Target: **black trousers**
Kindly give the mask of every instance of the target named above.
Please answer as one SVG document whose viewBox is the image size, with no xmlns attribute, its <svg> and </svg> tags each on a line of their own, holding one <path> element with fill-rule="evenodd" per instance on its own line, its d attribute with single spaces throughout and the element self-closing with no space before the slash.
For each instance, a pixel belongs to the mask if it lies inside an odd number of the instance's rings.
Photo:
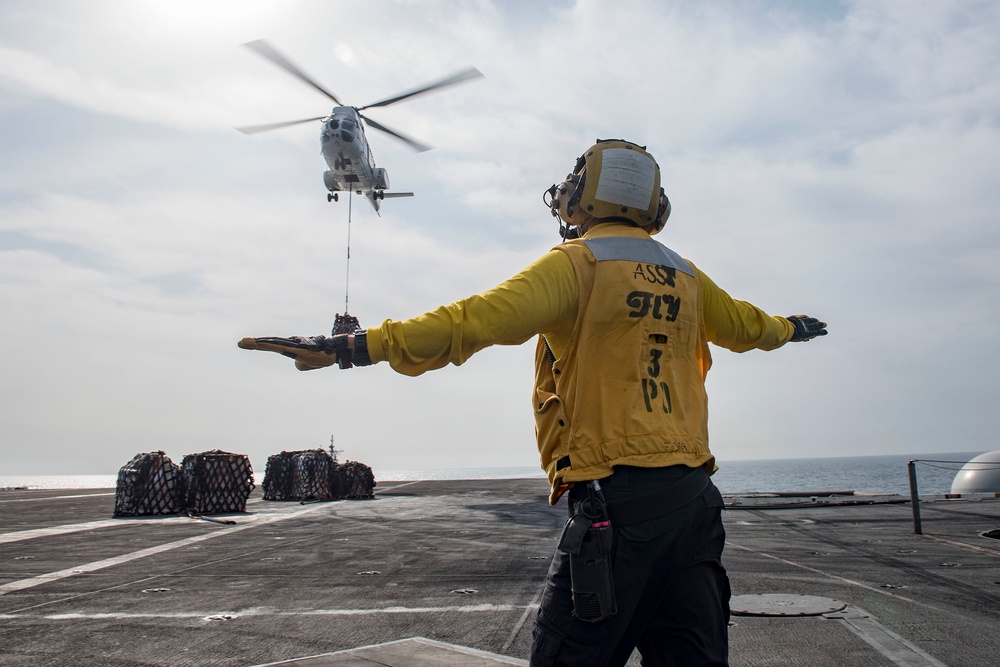
<svg viewBox="0 0 1000 667">
<path fill-rule="evenodd" d="M 535 667 L 585 667 L 624 666 L 635 648 L 639 649 L 644 667 L 692 667 L 728 665 L 729 581 L 721 560 L 726 535 L 721 520 L 722 496 L 710 481 L 705 489 L 675 507 L 665 507 L 661 515 L 629 526 L 614 526 L 612 557 L 618 613 L 594 624 L 574 619 L 568 554 L 557 550 L 552 560 L 534 626 L 530 666 Z M 600 481 L 608 503 L 621 502 L 675 484 L 692 470 L 682 466 L 652 469 L 619 466 L 611 477 Z M 570 491 L 570 502 L 582 498 L 586 488 L 579 484 Z"/>
</svg>

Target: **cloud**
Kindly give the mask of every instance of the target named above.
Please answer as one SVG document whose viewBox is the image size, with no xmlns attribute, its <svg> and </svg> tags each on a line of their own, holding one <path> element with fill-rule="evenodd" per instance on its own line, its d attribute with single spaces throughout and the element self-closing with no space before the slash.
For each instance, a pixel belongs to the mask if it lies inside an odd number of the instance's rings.
<svg viewBox="0 0 1000 667">
<path fill-rule="evenodd" d="M 174 457 L 214 447 L 247 452 L 261 470 L 268 453 L 327 444 L 331 432 L 348 455 L 386 468 L 536 463 L 528 401 L 532 347 L 489 349 L 462 366 L 411 380 L 384 368 L 297 373 L 281 357 L 237 350 L 242 335 L 325 334 L 346 303 L 348 206 L 351 212 L 350 310 L 366 325 L 407 317 L 485 289 L 517 271 L 558 241 L 556 224 L 541 203 L 542 189 L 566 176 L 578 154 L 597 137 L 623 137 L 645 143 L 658 158 L 674 211 L 662 237 L 734 295 L 780 315 L 809 311 L 831 322 L 828 339 L 764 354 L 718 352 L 709 381 L 714 446 L 720 459 L 990 449 L 997 363 L 987 351 L 999 328 L 995 181 L 1000 83 L 999 15 L 993 3 L 938 2 L 904 13 L 893 3 L 660 3 L 656 2 L 458 3 L 444 2 L 312 3 L 73 3 L 4 5 L 0 31 L 0 136 L 8 150 L 0 155 L 0 301 L 5 339 L 22 342 L 0 351 L 4 470 L 111 472 L 138 451 L 164 449 Z M 231 127 L 320 115 L 331 102 L 239 45 L 263 37 L 349 103 L 364 104 L 475 65 L 487 78 L 372 112 L 372 117 L 437 147 L 417 155 L 390 138 L 370 130 L 373 152 L 396 188 L 418 196 L 387 201 L 379 218 L 360 200 L 326 203 L 315 125 L 246 138 Z"/>
</svg>

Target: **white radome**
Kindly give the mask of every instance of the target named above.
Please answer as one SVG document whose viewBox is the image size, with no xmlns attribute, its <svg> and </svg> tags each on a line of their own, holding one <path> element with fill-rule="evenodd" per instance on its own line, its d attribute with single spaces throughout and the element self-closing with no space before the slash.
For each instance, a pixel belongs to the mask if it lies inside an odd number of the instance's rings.
<svg viewBox="0 0 1000 667">
<path fill-rule="evenodd" d="M 956 475 L 951 488 L 951 494 L 988 493 L 1000 493 L 1000 450 L 982 454 L 974 458 L 964 465 Z"/>
</svg>

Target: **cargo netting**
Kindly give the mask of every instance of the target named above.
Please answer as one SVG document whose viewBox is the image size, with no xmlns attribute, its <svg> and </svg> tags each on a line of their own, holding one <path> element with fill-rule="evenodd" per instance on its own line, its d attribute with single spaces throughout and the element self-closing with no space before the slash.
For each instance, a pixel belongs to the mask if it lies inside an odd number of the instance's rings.
<svg viewBox="0 0 1000 667">
<path fill-rule="evenodd" d="M 230 453 L 219 450 L 212 450 L 204 453 L 186 455 L 182 461 L 184 480 L 185 499 L 184 508 L 188 513 L 201 514 L 244 512 L 247 499 L 254 487 L 252 466 L 247 455 Z"/>
<path fill-rule="evenodd" d="M 184 499 L 183 487 L 184 481 L 181 468 L 172 462 L 163 451 L 138 454 L 119 470 L 116 485 L 114 517 L 168 514 L 174 514 L 182 511 Z"/>
<path fill-rule="evenodd" d="M 304 500 L 368 499 L 374 497 L 373 489 L 377 485 L 371 468 L 361 463 L 350 461 L 341 464 L 324 450 L 284 451 L 268 458 L 263 485 L 264 500 Z"/>
<path fill-rule="evenodd" d="M 369 499 L 374 498 L 374 488 L 377 484 L 371 468 L 363 463 L 348 461 L 342 464 L 338 464 L 335 473 L 337 495 L 341 498 L 354 499 Z"/>
<path fill-rule="evenodd" d="M 334 497 L 331 488 L 331 472 L 336 463 L 331 455 L 322 449 L 297 451 L 284 451 L 277 455 L 269 456 L 263 484 L 264 500 L 330 500 Z"/>
<path fill-rule="evenodd" d="M 344 314 L 336 313 L 335 320 L 332 330 L 332 335 L 345 334 L 352 334 L 364 331 L 361 326 L 358 318 L 345 312 Z"/>
<path fill-rule="evenodd" d="M 294 465 L 293 452 L 282 452 L 278 454 L 269 456 L 266 464 L 265 475 L 262 485 L 263 499 L 276 501 L 291 500 L 299 499 L 293 495 L 293 486 L 292 481 Z"/>
</svg>

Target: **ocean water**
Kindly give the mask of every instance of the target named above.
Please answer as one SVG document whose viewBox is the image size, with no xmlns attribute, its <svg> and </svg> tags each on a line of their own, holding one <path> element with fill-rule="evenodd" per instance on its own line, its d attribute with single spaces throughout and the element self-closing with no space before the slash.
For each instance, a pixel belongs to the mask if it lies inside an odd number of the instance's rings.
<svg viewBox="0 0 1000 667">
<path fill-rule="evenodd" d="M 963 464 L 983 452 L 936 454 L 727 461 L 719 461 L 719 470 L 712 480 L 725 493 L 784 492 L 816 492 L 855 491 L 867 493 L 909 494 L 908 461 L 916 460 L 918 491 L 921 496 L 949 493 L 952 482 Z M 544 478 L 543 472 L 537 467 L 492 467 L 413 470 L 374 470 L 376 481 L 533 478 Z M 117 474 L 101 475 L 72 475 L 22 476 L 0 475 L 0 488 L 25 487 L 36 489 L 62 489 L 115 488 Z M 258 472 L 258 485 L 263 476 Z"/>
<path fill-rule="evenodd" d="M 719 470 L 712 479 L 723 493 L 802 491 L 818 492 L 847 491 L 910 495 L 908 461 L 915 460 L 918 493 L 922 496 L 949 493 L 955 477 L 964 464 L 984 452 L 961 453 L 794 459 L 755 460 L 719 462 Z"/>
</svg>

